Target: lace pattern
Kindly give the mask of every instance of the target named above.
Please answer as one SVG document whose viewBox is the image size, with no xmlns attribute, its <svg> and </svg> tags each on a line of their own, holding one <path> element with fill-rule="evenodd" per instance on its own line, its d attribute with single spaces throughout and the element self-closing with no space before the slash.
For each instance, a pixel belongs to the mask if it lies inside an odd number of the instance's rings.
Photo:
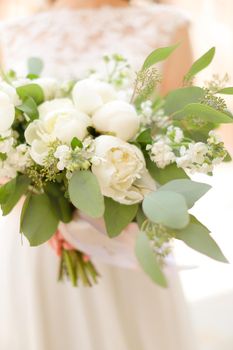
<svg viewBox="0 0 233 350">
<path fill-rule="evenodd" d="M 39 14 L 29 18 L 10 23 L 3 23 L 0 27 L 0 37 L 5 67 L 14 69 L 19 73 L 24 73 L 26 59 L 33 56 L 41 57 L 45 63 L 44 74 L 56 76 L 60 78 L 69 78 L 79 76 L 83 72 L 96 65 L 104 54 L 119 53 L 127 57 L 132 65 L 136 68 L 140 65 L 147 54 L 156 47 L 169 45 L 172 37 L 178 28 L 186 25 L 190 22 L 187 14 L 172 6 L 154 5 L 143 7 L 131 6 L 127 8 L 117 8 L 105 7 L 97 9 L 64 10 L 55 10 Z"/>
</svg>

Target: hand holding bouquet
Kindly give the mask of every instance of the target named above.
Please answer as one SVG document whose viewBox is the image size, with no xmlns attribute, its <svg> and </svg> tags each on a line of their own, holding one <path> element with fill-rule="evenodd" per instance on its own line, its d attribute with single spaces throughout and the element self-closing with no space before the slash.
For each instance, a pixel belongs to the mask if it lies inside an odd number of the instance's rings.
<svg viewBox="0 0 233 350">
<path fill-rule="evenodd" d="M 65 82 L 59 82 L 51 78 L 39 78 L 43 63 L 38 58 L 29 59 L 29 72 L 26 78 L 18 78 L 14 72 L 4 73 L 0 86 L 0 178 L 7 178 L 8 182 L 0 187 L 0 202 L 3 215 L 9 214 L 21 197 L 25 198 L 22 210 L 20 230 L 34 247 L 51 239 L 57 231 L 61 222 L 67 224 L 73 220 L 74 213 L 95 220 L 101 218 L 109 239 L 115 240 L 132 223 L 139 228 L 135 244 L 136 257 L 144 270 L 158 285 L 167 286 L 162 267 L 171 250 L 171 241 L 175 239 L 183 240 L 190 247 L 217 260 L 225 262 L 226 258 L 210 235 L 208 229 L 189 213 L 189 209 L 210 189 L 209 185 L 190 180 L 189 175 L 195 172 L 201 172 L 212 175 L 213 167 L 230 157 L 213 130 L 221 123 L 233 123 L 233 118 L 221 96 L 232 93 L 233 88 L 221 86 L 221 82 L 212 81 L 202 88 L 193 84 L 194 76 L 211 62 L 214 55 L 213 48 L 194 63 L 184 78 L 184 86 L 161 97 L 156 88 L 162 79 L 154 65 L 165 59 L 174 51 L 175 47 L 159 48 L 149 55 L 135 78 L 126 60 L 118 55 L 104 57 L 106 72 L 91 72 L 85 79 Z M 61 236 L 57 233 L 61 258 L 60 278 L 66 272 L 75 285 L 80 278 L 87 286 L 97 279 L 97 273 L 84 249 L 82 253 L 62 243 Z"/>
</svg>

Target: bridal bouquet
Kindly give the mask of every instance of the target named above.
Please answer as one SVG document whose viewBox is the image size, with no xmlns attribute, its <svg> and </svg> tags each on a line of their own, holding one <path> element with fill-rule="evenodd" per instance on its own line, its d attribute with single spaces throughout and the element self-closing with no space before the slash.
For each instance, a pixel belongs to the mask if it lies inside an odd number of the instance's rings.
<svg viewBox="0 0 233 350">
<path fill-rule="evenodd" d="M 14 72 L 2 73 L 0 84 L 0 178 L 5 181 L 0 188 L 0 202 L 3 215 L 8 215 L 22 197 L 24 201 L 20 222 L 20 231 L 29 241 L 31 246 L 36 246 L 48 241 L 54 246 L 61 257 L 59 276 L 67 275 L 75 285 L 80 281 L 89 286 L 97 280 L 98 274 L 91 261 L 92 255 L 66 241 L 59 227 L 73 221 L 75 214 L 93 222 L 102 220 L 107 240 L 115 240 L 133 223 L 138 232 L 135 238 L 135 255 L 142 268 L 154 281 L 162 286 L 167 284 L 163 269 L 171 249 L 171 242 L 176 239 L 184 241 L 190 247 L 214 259 L 226 263 L 226 259 L 205 226 L 189 213 L 195 202 L 210 189 L 210 185 L 192 181 L 189 176 L 197 171 L 211 175 L 215 165 L 230 158 L 223 144 L 213 130 L 221 123 L 233 123 L 233 118 L 221 94 L 233 94 L 233 88 L 223 86 L 224 81 L 216 78 L 203 87 L 195 86 L 193 82 L 195 75 L 210 63 L 214 55 L 214 47 L 194 63 L 184 78 L 184 86 L 170 92 L 164 97 L 159 96 L 156 88 L 162 79 L 154 65 L 167 58 L 176 46 L 157 49 L 149 55 L 135 78 L 126 60 L 119 55 L 103 57 L 106 71 L 90 71 L 85 79 L 61 82 L 51 78 L 39 77 L 43 64 L 38 58 L 31 58 L 28 63 L 29 72 L 25 78 L 18 78 Z"/>
</svg>

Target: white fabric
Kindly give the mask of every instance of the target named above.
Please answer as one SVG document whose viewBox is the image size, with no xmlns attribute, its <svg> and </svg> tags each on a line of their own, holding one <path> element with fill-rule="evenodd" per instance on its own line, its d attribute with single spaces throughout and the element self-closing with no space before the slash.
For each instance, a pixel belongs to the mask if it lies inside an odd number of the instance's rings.
<svg viewBox="0 0 233 350">
<path fill-rule="evenodd" d="M 166 291 L 153 284 L 142 272 L 110 267 L 106 265 L 97 265 L 102 277 L 98 285 L 90 289 L 82 287 L 75 289 L 68 285 L 61 285 L 56 282 L 57 259 L 47 245 L 36 248 L 29 248 L 25 241 L 22 247 L 18 233 L 19 205 L 10 216 L 0 219 L 0 348 L 4 350 L 124 350 L 193 350 L 193 339 L 190 339 L 190 327 L 182 294 L 175 269 L 170 267 L 167 272 L 170 287 Z M 0 35 L 6 67 L 22 71 L 28 56 L 41 56 L 46 64 L 45 74 L 67 77 L 79 74 L 88 67 L 98 62 L 103 53 L 118 52 L 126 55 L 136 67 L 141 64 L 146 55 L 156 47 L 170 44 L 171 38 L 178 27 L 187 24 L 187 17 L 174 8 L 163 6 L 151 6 L 147 8 L 136 8 L 120 9 L 102 8 L 97 10 L 59 11 L 38 15 L 29 19 L 2 26 Z"/>
</svg>

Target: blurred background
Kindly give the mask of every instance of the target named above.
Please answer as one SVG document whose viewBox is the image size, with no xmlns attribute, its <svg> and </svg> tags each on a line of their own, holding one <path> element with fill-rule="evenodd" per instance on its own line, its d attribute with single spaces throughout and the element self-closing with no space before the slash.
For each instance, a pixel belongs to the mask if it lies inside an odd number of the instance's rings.
<svg viewBox="0 0 233 350">
<path fill-rule="evenodd" d="M 210 260 L 192 251 L 187 252 L 187 248 L 180 244 L 175 247 L 177 260 L 180 270 L 180 275 L 184 291 L 191 313 L 199 343 L 199 350 L 233 350 L 233 269 L 232 264 L 224 265 Z M 232 63 L 233 53 L 233 24 L 232 20 L 233 6 L 233 0 L 166 0 L 157 2 L 165 4 L 176 5 L 188 12 L 191 22 L 189 33 L 193 52 L 193 58 L 197 58 L 211 47 L 216 46 L 216 54 L 213 64 L 197 77 L 201 81 L 211 79 L 213 72 L 222 76 L 228 72 L 230 80 L 229 85 L 233 84 L 233 67 Z M 233 172 L 232 163 L 227 163 L 217 169 L 213 179 L 198 175 L 194 179 L 208 182 L 215 187 L 198 203 L 194 209 L 195 214 L 211 229 L 214 237 L 230 261 L 233 262 Z M 11 20 L 16 18 L 29 16 L 40 11 L 45 11 L 53 1 L 35 0 L 0 0 L 0 21 Z M 233 154 L 233 132 L 231 127 L 228 125 L 220 131 L 231 154 Z M 228 102 L 229 107 L 233 107 L 233 98 L 229 97 Z M 146 6 L 147 0 L 138 1 Z"/>
</svg>

